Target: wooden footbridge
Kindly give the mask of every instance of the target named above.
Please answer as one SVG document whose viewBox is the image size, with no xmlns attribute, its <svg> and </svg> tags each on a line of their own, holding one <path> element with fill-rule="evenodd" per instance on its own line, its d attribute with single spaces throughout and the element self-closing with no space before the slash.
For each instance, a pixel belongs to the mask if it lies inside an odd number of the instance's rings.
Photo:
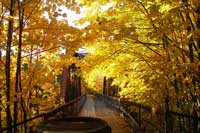
<svg viewBox="0 0 200 133">
<path fill-rule="evenodd" d="M 94 96 L 88 96 L 84 106 L 83 107 L 79 114 L 79 116 L 97 117 L 98 118 L 105 120 L 111 128 L 112 129 L 112 133 L 132 133 L 132 131 L 131 127 L 128 122 L 128 121 L 125 120 L 123 115 L 119 111 L 115 109 L 111 106 L 107 104 L 103 101 Z"/>
<path fill-rule="evenodd" d="M 42 114 L 33 118 L 29 119 L 26 121 L 13 126 L 13 127 L 9 127 L 9 128 L 13 128 L 14 126 L 20 126 L 34 120 L 39 118 L 41 119 L 42 117 L 43 121 L 38 125 L 33 127 L 29 127 L 29 128 L 28 132 L 39 133 L 43 133 L 41 132 L 48 133 L 58 133 L 56 132 L 72 133 L 67 126 L 67 124 L 65 121 L 61 121 L 53 122 L 50 120 L 56 120 L 64 118 L 69 118 L 73 117 L 82 118 L 86 117 L 87 118 L 91 118 L 100 119 L 106 122 L 111 129 L 111 132 L 104 132 L 107 133 L 132 133 L 133 131 L 132 127 L 129 123 L 130 121 L 124 116 L 123 112 L 122 112 L 115 108 L 111 105 L 107 103 L 106 104 L 106 99 L 103 98 L 98 95 L 91 95 L 89 96 L 82 96 L 75 99 L 71 101 L 65 105 L 58 108 L 54 110 L 44 114 Z M 8 128 L 7 127 L 0 132 L 7 132 Z M 82 133 L 81 131 L 77 132 L 74 131 L 73 133 Z M 60 128 L 66 129 L 66 131 L 65 131 Z M 89 125 L 87 126 L 93 126 L 93 124 Z M 100 133 L 102 132 L 98 132 L 96 133 Z"/>
<path fill-rule="evenodd" d="M 89 117 L 90 118 L 97 118 L 105 121 L 111 129 L 111 132 L 104 131 L 106 132 L 104 133 L 133 133 L 133 128 L 129 123 L 129 122 L 125 117 L 123 113 L 119 110 L 115 108 L 111 105 L 107 103 L 105 99 L 96 95 L 92 95 L 84 97 L 83 97 L 79 99 L 80 101 L 71 105 L 71 107 L 63 109 L 60 108 L 61 111 L 57 110 L 53 111 L 47 115 L 46 114 L 46 118 L 45 118 L 48 122 L 43 123 L 38 126 L 40 129 L 36 131 L 38 132 L 42 132 L 40 131 L 47 132 L 55 132 L 61 130 L 58 128 L 62 128 L 67 130 L 62 132 L 64 132 L 68 133 L 69 128 L 64 126 L 63 124 L 67 124 L 64 122 L 59 122 L 59 125 L 55 124 L 54 125 L 47 123 L 49 122 L 48 119 L 52 119 L 64 117 L 69 116 L 70 116 L 71 119 L 71 116 L 79 118 Z M 89 125 L 86 126 L 93 126 L 93 124 Z M 82 133 L 80 132 L 82 131 L 78 132 L 76 133 Z M 80 128 L 82 127 L 78 127 L 76 128 Z M 100 133 L 102 132 L 97 132 Z"/>
</svg>

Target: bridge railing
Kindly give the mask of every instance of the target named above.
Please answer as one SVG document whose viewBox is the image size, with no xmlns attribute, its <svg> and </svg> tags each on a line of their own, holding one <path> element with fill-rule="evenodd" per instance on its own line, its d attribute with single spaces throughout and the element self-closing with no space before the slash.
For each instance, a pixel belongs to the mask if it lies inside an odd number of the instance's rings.
<svg viewBox="0 0 200 133">
<path fill-rule="evenodd" d="M 100 94 L 96 94 L 96 96 L 100 98 L 106 102 L 107 103 L 120 110 L 124 113 L 124 115 L 128 117 L 131 121 L 129 121 L 131 125 L 132 125 L 139 130 L 145 132 L 153 132 L 168 133 L 177 132 L 184 133 L 182 132 L 195 133 L 200 132 L 199 125 L 200 127 L 200 118 L 194 115 L 181 113 L 168 110 L 169 111 L 161 110 L 162 109 L 156 110 L 149 106 L 147 106 L 137 103 L 129 101 L 125 99 L 121 99 L 116 97 L 107 96 Z"/>
<path fill-rule="evenodd" d="M 128 107 L 129 106 L 128 103 L 123 102 L 122 99 L 115 97 L 107 96 L 100 94 L 95 94 L 96 98 L 97 98 L 105 102 L 110 105 L 111 105 L 115 108 L 119 110 L 124 114 L 122 115 L 125 115 L 132 127 L 137 128 L 139 127 L 138 123 L 133 117 L 130 113 L 130 111 Z"/>
<path fill-rule="evenodd" d="M 75 115 L 79 113 L 84 103 L 85 103 L 86 97 L 85 95 L 84 95 L 72 100 L 64 105 L 57 108 L 49 112 L 45 113 L 43 113 L 34 117 L 28 119 L 24 121 L 18 123 L 14 125 L 11 126 L 13 127 L 8 127 L 0 129 L 0 133 L 7 132 L 7 130 L 15 127 L 19 128 L 17 129 L 22 131 L 20 132 L 32 132 L 35 127 L 36 129 L 36 125 L 28 126 L 27 125 L 35 120 L 40 119 L 41 121 L 53 118 L 57 118 L 70 115 Z"/>
</svg>

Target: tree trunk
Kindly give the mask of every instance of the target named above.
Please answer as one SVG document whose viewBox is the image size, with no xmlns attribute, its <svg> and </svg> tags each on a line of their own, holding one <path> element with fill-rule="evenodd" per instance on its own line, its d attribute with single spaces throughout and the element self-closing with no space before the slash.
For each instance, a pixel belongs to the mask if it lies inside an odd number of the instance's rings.
<svg viewBox="0 0 200 133">
<path fill-rule="evenodd" d="M 11 63 L 11 46 L 13 34 L 13 19 L 11 18 L 8 23 L 7 41 L 6 52 L 6 63 L 5 67 L 6 83 L 6 103 L 7 101 L 6 106 L 6 119 L 7 125 L 8 127 L 12 126 L 12 122 L 10 104 L 11 106 L 10 99 L 10 92 L 11 88 L 10 83 L 10 71 L 11 65 L 10 67 Z M 10 0 L 10 7 L 9 11 L 10 13 L 10 17 L 13 17 L 14 15 L 14 0 Z M 8 132 L 9 133 L 13 132 L 12 131 L 12 128 L 10 129 L 9 127 Z"/>
<path fill-rule="evenodd" d="M 1 114 L 2 108 L 0 106 L 0 130 L 2 127 L 2 118 Z M 2 96 L 0 93 L 0 102 L 2 105 L 2 98 L 1 100 Z M 1 88 L 0 87 L 0 89 L 1 89 Z"/>
<path fill-rule="evenodd" d="M 18 47 L 17 64 L 16 71 L 15 88 L 15 93 L 14 110 L 14 124 L 17 124 L 18 116 L 18 104 L 20 100 L 21 102 L 21 104 L 22 110 L 24 114 L 24 119 L 27 119 L 25 118 L 26 114 L 24 107 L 22 95 L 21 94 L 19 98 L 18 94 L 19 92 L 22 93 L 21 76 L 21 57 L 22 43 L 22 39 L 23 25 L 24 9 L 24 1 L 22 1 L 18 0 L 18 14 L 19 28 L 19 32 Z M 17 127 L 14 128 L 14 133 L 18 132 L 17 131 Z"/>
</svg>

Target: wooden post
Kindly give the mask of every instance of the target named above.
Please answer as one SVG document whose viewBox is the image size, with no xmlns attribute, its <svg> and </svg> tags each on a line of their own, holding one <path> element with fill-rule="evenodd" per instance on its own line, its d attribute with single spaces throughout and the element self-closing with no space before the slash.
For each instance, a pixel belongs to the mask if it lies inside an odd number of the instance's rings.
<svg viewBox="0 0 200 133">
<path fill-rule="evenodd" d="M 79 83 L 79 96 L 83 95 L 82 94 L 81 89 L 82 89 L 81 84 L 82 86 L 81 81 L 81 77 L 79 77 L 78 83 L 79 81 L 78 85 Z"/>
<path fill-rule="evenodd" d="M 109 96 L 110 94 L 109 90 L 110 88 L 110 80 L 108 78 L 106 81 L 106 95 Z"/>
<path fill-rule="evenodd" d="M 80 80 L 79 82 L 80 78 L 81 77 L 76 76 L 76 85 L 77 93 L 77 97 L 81 96 L 80 95 Z M 79 112 L 80 100 L 79 102 L 79 99 L 76 106 L 77 112 L 78 114 Z"/>
<path fill-rule="evenodd" d="M 77 92 L 77 97 L 81 96 L 81 78 L 77 76 L 76 80 Z"/>
<path fill-rule="evenodd" d="M 112 91 L 113 91 L 113 87 L 111 86 L 113 79 L 111 78 L 110 77 L 107 81 L 107 88 L 108 96 L 113 96 Z"/>
<path fill-rule="evenodd" d="M 66 89 L 67 79 L 67 68 L 65 67 L 63 67 L 63 69 L 61 77 L 60 86 L 61 86 L 60 91 L 60 97 L 65 97 L 66 93 Z"/>
<path fill-rule="evenodd" d="M 173 131 L 173 119 L 169 111 L 169 99 L 168 94 L 165 99 L 165 107 L 166 105 L 165 110 L 165 114 L 166 128 L 166 133 L 172 133 Z"/>
<path fill-rule="evenodd" d="M 103 94 L 106 95 L 106 77 L 104 77 L 103 80 Z"/>
<path fill-rule="evenodd" d="M 193 116 L 194 114 L 193 123 L 193 133 L 197 133 L 198 131 L 198 117 L 197 112 L 194 108 L 193 110 Z"/>
<path fill-rule="evenodd" d="M 71 76 L 70 71 L 70 67 L 67 68 L 67 72 L 66 75 L 67 73 L 66 79 L 66 83 L 67 81 L 66 86 L 65 99 L 65 103 L 69 102 L 70 98 L 69 97 L 69 93 L 71 86 L 71 78 L 70 74 Z"/>
<path fill-rule="evenodd" d="M 138 122 L 140 129 L 141 127 L 141 104 L 139 107 L 138 116 L 138 121 L 140 122 Z"/>
<path fill-rule="evenodd" d="M 71 85 L 70 84 L 70 68 L 68 67 L 63 67 L 63 71 L 61 77 L 61 86 L 60 95 L 62 98 L 63 96 L 66 104 L 69 100 L 69 89 Z"/>
</svg>

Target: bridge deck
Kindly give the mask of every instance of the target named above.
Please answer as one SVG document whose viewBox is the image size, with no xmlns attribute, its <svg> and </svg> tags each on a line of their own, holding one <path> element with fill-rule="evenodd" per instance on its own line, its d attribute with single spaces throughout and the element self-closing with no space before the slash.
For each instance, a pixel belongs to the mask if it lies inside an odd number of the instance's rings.
<svg viewBox="0 0 200 133">
<path fill-rule="evenodd" d="M 87 99 L 84 106 L 83 107 L 79 115 L 81 116 L 85 116 L 94 117 L 100 118 L 106 121 L 112 129 L 112 133 L 130 133 L 132 132 L 131 129 L 128 124 L 124 119 L 120 117 L 120 113 L 116 110 L 111 107 L 110 107 L 107 105 L 102 101 L 98 100 L 92 96 L 87 96 Z"/>
</svg>

